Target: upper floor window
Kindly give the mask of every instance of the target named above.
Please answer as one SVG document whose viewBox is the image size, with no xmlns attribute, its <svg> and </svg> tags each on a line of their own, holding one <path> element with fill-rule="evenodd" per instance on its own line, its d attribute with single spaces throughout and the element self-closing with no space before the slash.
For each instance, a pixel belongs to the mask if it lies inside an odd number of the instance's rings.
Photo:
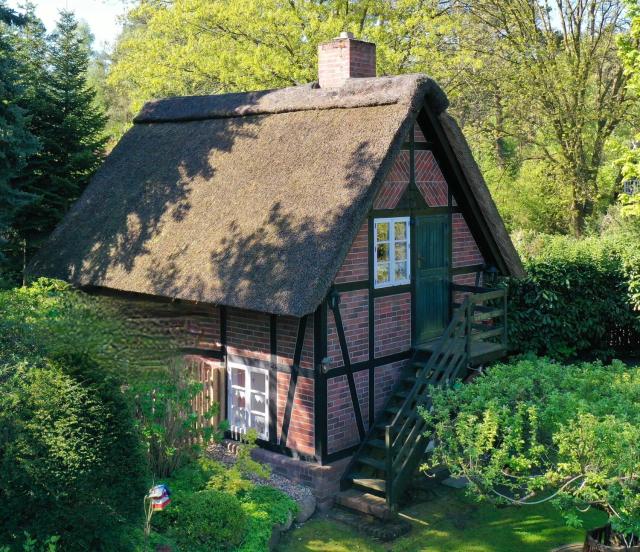
<svg viewBox="0 0 640 552">
<path fill-rule="evenodd" d="M 374 262 L 375 288 L 406 284 L 410 283 L 410 252 L 409 217 L 395 217 L 393 218 L 380 218 L 374 220 Z"/>
</svg>

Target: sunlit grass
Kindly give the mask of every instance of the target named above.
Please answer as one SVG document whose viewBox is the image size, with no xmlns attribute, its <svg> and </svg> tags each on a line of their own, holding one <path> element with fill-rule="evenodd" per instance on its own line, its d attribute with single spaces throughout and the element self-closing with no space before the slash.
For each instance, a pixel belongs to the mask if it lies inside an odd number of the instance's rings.
<svg viewBox="0 0 640 552">
<path fill-rule="evenodd" d="M 431 500 L 410 506 L 402 511 L 402 517 L 412 524 L 412 531 L 407 536 L 390 543 L 380 543 L 337 521 L 322 519 L 314 520 L 289 533 L 278 548 L 279 552 L 380 552 L 384 551 L 403 552 L 547 552 L 553 548 L 573 542 L 581 542 L 584 538 L 584 530 L 568 528 L 558 513 L 550 504 L 517 508 L 498 508 L 486 503 L 478 504 L 464 496 L 464 492 L 438 487 L 437 496 Z M 583 517 L 585 527 L 596 527 L 604 522 L 603 516 L 596 512 L 590 512 Z"/>
</svg>

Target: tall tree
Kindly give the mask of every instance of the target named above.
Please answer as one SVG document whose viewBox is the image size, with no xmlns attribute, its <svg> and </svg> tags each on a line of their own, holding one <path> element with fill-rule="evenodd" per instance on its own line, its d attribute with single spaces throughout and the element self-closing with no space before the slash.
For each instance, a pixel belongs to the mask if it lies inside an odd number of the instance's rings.
<svg viewBox="0 0 640 552">
<path fill-rule="evenodd" d="M 459 48 L 450 39 L 455 22 L 442 0 L 290 0 L 138 0 L 136 8 L 129 12 L 123 34 L 116 46 L 109 83 L 132 101 L 132 111 L 136 111 L 148 98 L 182 94 L 202 94 L 297 85 L 316 80 L 317 43 L 330 39 L 345 30 L 354 32 L 358 37 L 375 41 L 378 47 L 378 74 L 393 74 L 424 70 L 438 78 L 451 90 L 463 74 L 448 71 L 447 66 L 454 63 Z"/>
<path fill-rule="evenodd" d="M 4 1 L 0 0 L 0 199 L 0 240 L 4 242 L 8 239 L 16 212 L 34 199 L 31 195 L 16 190 L 10 184 L 12 180 L 25 164 L 27 157 L 34 153 L 37 148 L 37 141 L 28 129 L 28 119 L 19 104 L 22 97 L 23 91 L 19 84 L 20 65 L 10 39 L 11 27 L 25 24 L 27 20 L 7 8 Z"/>
<path fill-rule="evenodd" d="M 44 43 L 42 31 L 37 24 L 30 25 L 20 38 L 26 66 L 32 67 L 29 76 L 25 78 L 25 87 L 32 92 L 26 95 L 24 104 L 31 114 L 31 128 L 41 142 L 42 148 L 37 154 L 31 157 L 18 178 L 14 180 L 14 187 L 38 197 L 38 201 L 21 210 L 14 224 L 18 237 L 27 244 L 27 253 L 30 254 L 61 219 L 70 206 L 80 195 L 100 163 L 103 154 L 105 117 L 97 107 L 94 90 L 87 86 L 87 74 L 90 52 L 87 34 L 80 29 L 73 13 L 62 11 L 53 36 Z M 44 54 L 44 64 L 37 59 Z"/>
<path fill-rule="evenodd" d="M 636 0 L 626 0 L 631 22 L 630 31 L 628 35 L 620 37 L 619 42 L 620 55 L 629 79 L 628 84 L 631 93 L 640 94 L 640 3 Z M 625 178 L 640 181 L 640 135 L 636 126 L 636 134 L 630 142 L 629 148 L 624 154 L 621 160 L 622 164 L 622 173 Z M 630 197 L 622 195 L 623 213 L 633 219 L 636 223 L 640 223 L 640 190 Z"/>
<path fill-rule="evenodd" d="M 465 6 L 473 25 L 486 31 L 464 45 L 480 59 L 493 64 L 499 59 L 498 81 L 494 81 L 501 108 L 485 121 L 498 136 L 510 136 L 522 147 L 528 148 L 528 155 L 539 159 L 570 193 L 571 226 L 575 234 L 581 234 L 598 194 L 598 175 L 604 159 L 607 141 L 628 114 L 631 97 L 626 86 L 628 79 L 617 54 L 616 40 L 628 31 L 623 0 L 474 0 Z"/>
</svg>

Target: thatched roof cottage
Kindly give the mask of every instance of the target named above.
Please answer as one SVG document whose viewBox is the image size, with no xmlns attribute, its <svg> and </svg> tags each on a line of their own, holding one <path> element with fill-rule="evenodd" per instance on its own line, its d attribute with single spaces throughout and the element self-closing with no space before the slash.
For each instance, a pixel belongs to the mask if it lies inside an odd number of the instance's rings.
<svg viewBox="0 0 640 552">
<path fill-rule="evenodd" d="M 523 268 L 462 132 L 447 110 L 447 97 L 437 84 L 425 75 L 375 77 L 375 45 L 344 35 L 319 47 L 319 83 L 277 90 L 163 99 L 147 103 L 82 196 L 31 263 L 31 273 L 59 278 L 91 291 L 116 295 L 181 333 L 189 353 L 205 373 L 225 371 L 220 399 L 235 435 L 256 427 L 265 453 L 274 464 L 316 486 L 321 500 L 334 494 L 338 475 L 356 452 L 342 483 L 389 499 L 383 462 L 389 453 L 374 427 L 397 423 L 398 410 L 415 410 L 400 391 L 414 389 L 417 364 L 431 358 L 444 333 L 451 343 L 467 339 L 451 330 L 461 309 L 498 299 L 498 292 L 480 287 L 497 275 L 522 275 Z M 505 353 L 498 313 L 468 331 L 489 334 L 458 350 L 462 370 Z M 413 458 L 425 453 L 417 439 L 408 454 Z"/>
</svg>

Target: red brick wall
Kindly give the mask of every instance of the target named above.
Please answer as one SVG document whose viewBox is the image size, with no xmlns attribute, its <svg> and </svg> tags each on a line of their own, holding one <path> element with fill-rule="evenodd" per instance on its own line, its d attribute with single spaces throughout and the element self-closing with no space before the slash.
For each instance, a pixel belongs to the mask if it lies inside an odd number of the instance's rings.
<svg viewBox="0 0 640 552">
<path fill-rule="evenodd" d="M 427 150 L 415 150 L 415 174 L 416 184 L 428 206 L 433 207 L 442 207 L 448 205 L 448 186 L 442 173 L 432 152 Z"/>
<path fill-rule="evenodd" d="M 312 378 L 298 376 L 286 446 L 305 455 L 312 456 L 315 450 L 314 433 L 314 382 Z M 299 319 L 294 317 L 286 316 L 278 316 L 276 330 L 278 363 L 292 367 L 295 350 Z M 277 376 L 277 438 L 280 439 L 281 431 L 288 393 L 290 374 L 279 372 Z M 308 316 L 300 365 L 303 368 L 314 369 L 314 345 L 313 341 L 314 331 L 313 316 Z"/>
<path fill-rule="evenodd" d="M 338 38 L 319 45 L 318 50 L 318 80 L 321 88 L 329 88 L 341 86 L 347 78 L 360 77 L 376 77 L 376 51 L 373 43 L 345 38 Z"/>
<path fill-rule="evenodd" d="M 227 351 L 229 354 L 270 362 L 270 318 L 268 314 L 229 308 L 227 311 Z"/>
<path fill-rule="evenodd" d="M 357 444 L 360 442 L 354 411 L 346 375 L 329 378 L 327 384 L 327 446 L 329 454 Z M 354 374 L 357 395 L 364 424 L 366 429 L 368 425 L 369 416 L 368 409 L 368 370 L 362 370 Z"/>
<path fill-rule="evenodd" d="M 139 320 L 143 323 L 151 323 L 159 330 L 175 340 L 181 347 L 190 347 L 214 349 L 220 349 L 220 325 L 219 308 L 212 306 L 195 306 L 177 303 L 161 303 L 138 300 L 124 300 L 116 298 L 112 301 L 121 308 L 125 316 L 132 321 Z"/>
<path fill-rule="evenodd" d="M 374 299 L 374 357 L 378 358 L 409 350 L 411 346 L 411 293 L 403 293 Z M 329 372 L 327 395 L 328 452 L 332 453 L 358 443 L 359 438 L 346 376 L 331 377 Z M 368 360 L 368 290 L 342 292 L 340 306 L 351 363 Z M 426 150 L 415 150 L 415 174 L 417 186 L 429 207 L 446 207 L 449 203 L 449 189 L 443 174 L 432 153 Z M 374 209 L 392 209 L 397 206 L 409 182 L 409 152 L 401 151 L 374 202 Z M 468 266 L 483 263 L 482 256 L 461 214 L 454 214 L 452 231 L 453 249 L 453 267 Z M 368 277 L 367 262 L 367 226 L 363 225 L 335 281 L 339 283 L 362 281 Z M 379 412 L 408 362 L 404 360 L 375 368 L 374 402 L 375 414 Z M 328 312 L 328 355 L 331 369 L 342 367 L 342 356 L 332 313 Z M 367 426 L 370 414 L 368 410 L 369 374 L 367 370 L 354 374 L 362 414 Z M 453 277 L 456 283 L 475 284 L 475 273 Z M 425 142 L 425 137 L 416 126 L 413 138 L 418 142 Z"/>
<path fill-rule="evenodd" d="M 405 360 L 381 366 L 375 368 L 375 383 L 374 406 L 374 410 L 376 417 L 381 410 L 395 385 L 399 380 L 402 371 L 409 361 Z"/>
<path fill-rule="evenodd" d="M 299 376 L 297 382 L 286 446 L 308 456 L 313 456 L 315 452 L 314 421 L 314 380 L 310 378 Z M 278 372 L 277 377 L 277 437 L 280 442 L 282 423 L 286 407 L 290 377 L 288 373 Z"/>
<path fill-rule="evenodd" d="M 409 292 L 400 294 L 376 298 L 374 302 L 375 340 L 375 350 L 373 355 L 377 358 L 409 350 L 411 346 L 411 294 Z"/>
<path fill-rule="evenodd" d="M 409 182 L 409 152 L 404 150 L 399 152 L 389 173 L 385 181 L 379 191 L 374 202 L 374 209 L 392 209 L 396 207 L 407 187 Z"/>
<path fill-rule="evenodd" d="M 341 283 L 361 281 L 368 281 L 368 222 L 365 221 L 358 233 L 335 279 L 335 283 Z"/>
<path fill-rule="evenodd" d="M 459 267 L 475 265 L 484 263 L 483 258 L 462 214 L 458 213 L 454 213 L 452 223 L 453 256 L 452 263 L 453 268 Z"/>
<path fill-rule="evenodd" d="M 286 316 L 277 316 L 276 336 L 277 344 L 277 360 L 279 364 L 284 364 L 292 367 L 295 350 L 299 319 L 294 317 Z M 300 362 L 300 366 L 304 368 L 313 368 L 314 364 L 313 351 L 314 353 L 313 340 L 313 316 L 308 316 L 307 321 L 304 343 Z"/>
<path fill-rule="evenodd" d="M 351 364 L 358 362 L 368 360 L 368 290 L 358 290 L 350 292 L 344 292 L 340 294 L 340 311 Z M 330 360 L 330 368 L 335 368 L 343 365 L 341 350 L 333 313 L 329 309 L 327 323 L 327 355 Z"/>
<path fill-rule="evenodd" d="M 215 349 L 220 348 L 220 317 L 218 307 L 194 307 L 183 305 L 133 302 L 127 305 L 127 315 L 132 318 L 151 320 L 180 342 L 180 346 Z M 270 346 L 270 314 L 227 308 L 227 351 L 230 355 L 269 363 L 271 359 Z M 300 375 L 297 385 L 288 436 L 287 446 L 305 455 L 314 455 L 314 380 Z M 277 319 L 277 362 L 290 367 L 293 363 L 299 319 L 280 315 Z M 191 365 L 194 358 L 200 359 L 196 371 L 206 388 L 194 401 L 194 409 L 200 413 L 211 400 L 211 371 L 213 367 L 220 369 L 222 363 L 189 355 Z M 276 377 L 278 414 L 277 424 L 279 437 L 288 391 L 289 373 L 271 373 L 269 377 Z M 311 370 L 314 366 L 313 317 L 308 317 L 300 366 Z M 221 383 L 226 390 L 226 376 Z"/>
</svg>

